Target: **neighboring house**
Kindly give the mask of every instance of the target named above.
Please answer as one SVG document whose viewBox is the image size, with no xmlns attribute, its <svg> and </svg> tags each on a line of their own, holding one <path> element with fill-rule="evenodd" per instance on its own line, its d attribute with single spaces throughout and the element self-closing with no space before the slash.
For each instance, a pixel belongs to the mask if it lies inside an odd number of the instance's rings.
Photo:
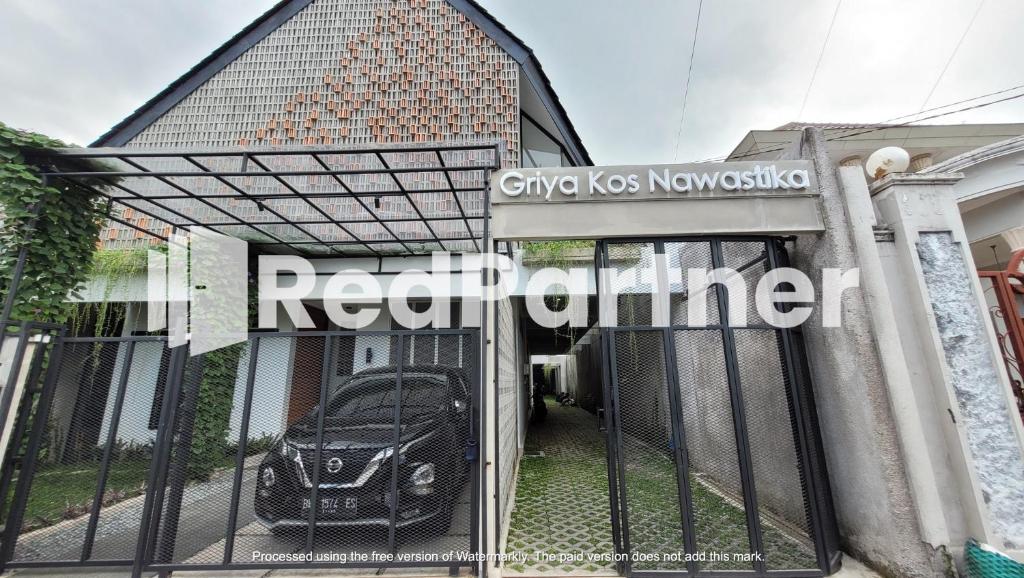
<svg viewBox="0 0 1024 578">
<path fill-rule="evenodd" d="M 911 156 L 909 171 L 925 174 L 962 173 L 965 177 L 955 184 L 953 189 L 972 256 L 979 271 L 1003 271 L 1007 266 L 1013 253 L 1024 249 L 1024 123 L 935 125 L 821 124 L 793 122 L 771 130 L 751 130 L 730 154 L 727 160 L 752 160 L 786 158 L 793 156 L 799 145 L 801 129 L 808 126 L 822 128 L 828 141 L 829 153 L 838 166 L 862 166 L 870 154 L 883 147 L 895 146 L 905 149 Z M 1018 402 L 1024 416 L 1024 397 L 1021 393 L 1023 358 L 1016 357 L 1010 341 L 1013 337 L 1003 317 L 1013 313 L 1000 311 L 990 280 L 982 282 L 994 326 L 1008 362 L 1007 369 L 1018 393 Z M 1024 295 L 1018 294 L 1016 316 L 1024 318 Z"/>
<path fill-rule="evenodd" d="M 1024 123 L 991 124 L 921 125 L 842 124 L 792 122 L 772 130 L 751 130 L 725 160 L 765 160 L 792 157 L 797 149 L 803 127 L 823 128 L 831 157 L 840 166 L 862 165 L 871 153 L 883 147 L 896 146 L 905 149 L 911 156 L 910 172 L 964 172 L 966 178 L 955 186 L 958 203 L 975 262 L 980 269 L 994 269 L 1006 264 L 1012 249 L 1024 248 L 1021 230 L 1024 225 L 1024 166 L 1019 162 L 1024 155 Z"/>
<path fill-rule="evenodd" d="M 1004 270 L 1012 253 L 1024 249 L 1024 136 L 1017 136 L 966 152 L 926 168 L 921 172 L 960 172 L 966 176 L 953 187 L 975 261 L 980 270 Z"/>
</svg>

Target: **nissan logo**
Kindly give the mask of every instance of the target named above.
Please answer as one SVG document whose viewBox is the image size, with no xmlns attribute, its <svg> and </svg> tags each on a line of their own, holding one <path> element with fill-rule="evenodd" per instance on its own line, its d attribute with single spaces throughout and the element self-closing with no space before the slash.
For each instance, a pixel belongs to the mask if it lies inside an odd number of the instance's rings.
<svg viewBox="0 0 1024 578">
<path fill-rule="evenodd" d="M 326 463 L 326 468 L 327 472 L 332 473 L 337 473 L 343 468 L 343 463 L 341 459 L 336 457 L 331 457 Z"/>
</svg>

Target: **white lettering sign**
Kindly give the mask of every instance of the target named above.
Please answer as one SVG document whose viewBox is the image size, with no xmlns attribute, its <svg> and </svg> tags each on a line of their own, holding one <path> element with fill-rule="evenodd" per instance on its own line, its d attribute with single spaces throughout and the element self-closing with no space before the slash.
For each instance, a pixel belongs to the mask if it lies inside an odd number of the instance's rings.
<svg viewBox="0 0 1024 578">
<path fill-rule="evenodd" d="M 788 195 L 803 195 L 816 193 L 816 183 L 809 161 L 778 161 L 774 162 L 737 162 L 678 165 L 606 167 L 570 167 L 504 170 L 498 173 L 495 179 L 497 193 L 493 202 L 562 202 L 717 196 Z"/>
</svg>

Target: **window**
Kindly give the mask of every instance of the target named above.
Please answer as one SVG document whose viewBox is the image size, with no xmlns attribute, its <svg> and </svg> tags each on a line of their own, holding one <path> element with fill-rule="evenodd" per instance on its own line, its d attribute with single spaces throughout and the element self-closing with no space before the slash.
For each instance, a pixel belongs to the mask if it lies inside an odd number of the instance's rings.
<svg viewBox="0 0 1024 578">
<path fill-rule="evenodd" d="M 564 153 L 563 148 L 560 143 L 555 140 L 530 117 L 524 113 L 521 117 L 521 164 L 523 168 L 572 166 L 572 164 Z"/>
</svg>

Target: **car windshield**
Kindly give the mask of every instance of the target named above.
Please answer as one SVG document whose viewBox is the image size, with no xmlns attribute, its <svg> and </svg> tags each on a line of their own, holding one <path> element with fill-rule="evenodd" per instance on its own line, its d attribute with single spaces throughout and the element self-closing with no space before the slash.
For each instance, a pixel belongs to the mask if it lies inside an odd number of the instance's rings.
<svg viewBox="0 0 1024 578">
<path fill-rule="evenodd" d="M 395 376 L 385 374 L 357 378 L 342 387 L 329 401 L 325 418 L 357 418 L 368 419 L 392 417 L 395 404 Z M 448 377 L 444 374 L 412 373 L 403 373 L 401 409 L 403 419 L 421 417 L 434 414 L 443 409 L 448 401 L 447 387 Z"/>
</svg>

